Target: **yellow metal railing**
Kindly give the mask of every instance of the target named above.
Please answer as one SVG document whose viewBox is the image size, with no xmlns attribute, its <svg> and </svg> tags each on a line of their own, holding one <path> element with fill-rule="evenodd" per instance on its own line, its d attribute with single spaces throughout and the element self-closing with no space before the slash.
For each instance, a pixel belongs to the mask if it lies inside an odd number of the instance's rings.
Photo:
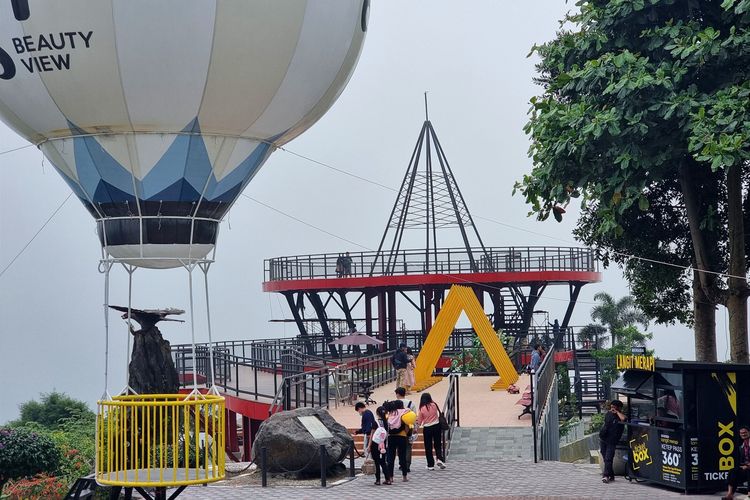
<svg viewBox="0 0 750 500">
<path fill-rule="evenodd" d="M 137 395 L 117 396 L 112 399 L 98 402 L 96 468 L 96 481 L 102 485 L 143 487 L 203 484 L 225 478 L 225 398 L 215 395 L 194 393 L 189 395 L 181 394 Z"/>
</svg>

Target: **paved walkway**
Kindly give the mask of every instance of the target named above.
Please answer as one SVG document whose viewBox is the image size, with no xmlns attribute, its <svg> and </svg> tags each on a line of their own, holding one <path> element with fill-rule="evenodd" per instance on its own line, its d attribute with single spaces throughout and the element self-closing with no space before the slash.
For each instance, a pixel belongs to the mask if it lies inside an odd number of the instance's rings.
<svg viewBox="0 0 750 500">
<path fill-rule="evenodd" d="M 533 459 L 533 430 L 529 427 L 459 427 L 454 429 L 450 448 L 449 459 L 457 461 L 481 461 L 507 459 Z"/>
<path fill-rule="evenodd" d="M 497 376 L 493 377 L 480 377 L 460 377 L 459 382 L 459 409 L 460 425 L 467 427 L 531 427 L 531 418 L 528 414 L 519 419 L 518 415 L 522 412 L 522 407 L 516 404 L 522 395 L 506 393 L 507 391 L 490 391 L 490 386 L 497 380 Z M 351 405 L 340 405 L 336 408 L 329 409 L 330 414 L 340 423 L 348 428 L 359 428 L 360 418 Z M 427 388 L 424 392 L 430 393 L 433 399 L 442 407 L 445 400 L 449 384 L 447 379 Z M 395 399 L 395 383 L 390 383 L 376 389 L 372 397 L 380 405 L 386 400 Z M 515 384 L 522 390 L 529 384 L 528 375 L 523 374 Z M 407 397 L 418 405 L 421 394 L 416 392 Z M 371 405 L 371 409 L 375 409 L 376 405 Z"/>
<path fill-rule="evenodd" d="M 187 500 L 282 499 L 302 499 L 359 500 L 378 497 L 386 498 L 443 500 L 452 499 L 607 499 L 652 500 L 673 499 L 683 497 L 680 493 L 636 483 L 630 483 L 621 478 L 610 484 L 601 484 L 598 466 L 580 465 L 558 462 L 543 462 L 535 465 L 526 460 L 493 460 L 484 462 L 452 460 L 445 471 L 428 471 L 415 463 L 408 483 L 397 482 L 391 486 L 373 486 L 373 476 L 358 476 L 355 480 L 325 489 L 317 488 L 288 487 L 262 488 L 254 486 L 236 487 L 221 486 L 193 487 L 186 489 L 179 498 Z M 690 500 L 717 499 L 719 494 L 708 496 L 690 496 Z"/>
</svg>

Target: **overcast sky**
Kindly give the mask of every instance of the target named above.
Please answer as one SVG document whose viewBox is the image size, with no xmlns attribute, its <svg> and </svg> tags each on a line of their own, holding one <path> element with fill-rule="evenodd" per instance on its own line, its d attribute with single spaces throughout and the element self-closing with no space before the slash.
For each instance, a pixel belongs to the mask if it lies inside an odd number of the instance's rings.
<svg viewBox="0 0 750 500">
<path fill-rule="evenodd" d="M 563 224 L 527 218 L 528 210 L 520 196 L 511 196 L 513 184 L 531 169 L 524 131 L 530 97 L 541 91 L 532 82 L 535 58 L 527 58 L 531 45 L 554 38 L 559 20 L 572 5 L 562 0 L 473 0 L 469 3 L 443 0 L 380 0 L 373 2 L 367 39 L 354 77 L 334 107 L 307 132 L 287 146 L 290 150 L 395 188 L 399 184 L 424 117 L 422 93 L 429 89 L 430 116 L 470 210 L 476 215 L 494 218 L 508 225 L 477 221 L 486 246 L 571 245 L 576 210 L 570 210 Z M 76 198 L 72 197 L 0 280 L 0 423 L 17 416 L 17 405 L 46 391 L 59 390 L 92 404 L 104 392 L 103 277 L 97 270 L 100 251 L 93 220 Z M 291 316 L 279 296 L 262 293 L 263 259 L 273 256 L 363 250 L 241 197 L 222 226 L 216 261 L 210 273 L 214 336 L 218 339 L 258 338 L 296 334 L 294 325 L 268 322 Z M 276 151 L 244 193 L 291 215 L 368 248 L 376 248 L 395 196 L 392 191 L 358 180 L 282 151 Z M 0 270 L 24 247 L 68 194 L 68 187 L 34 147 L 0 156 Z M 185 271 L 139 270 L 134 274 L 134 307 L 187 307 L 187 277 Z M 653 346 L 660 358 L 694 358 L 693 340 L 689 328 L 655 326 Z M 572 324 L 587 324 L 595 292 L 605 291 L 619 298 L 629 291 L 617 268 L 605 271 L 603 283 L 584 287 Z M 125 382 L 126 334 L 124 323 L 112 314 L 110 392 L 118 392 Z M 567 287 L 550 288 L 536 309 L 549 310 L 552 317 L 563 317 Z M 121 269 L 112 274 L 111 304 L 127 304 L 127 274 Z M 191 334 L 188 325 L 166 323 L 161 330 L 172 343 L 188 343 Z M 0 152 L 26 144 L 23 140 L 0 124 Z M 718 311 L 719 360 L 726 359 L 725 310 Z M 205 339 L 204 321 L 198 321 L 199 338 Z"/>
</svg>

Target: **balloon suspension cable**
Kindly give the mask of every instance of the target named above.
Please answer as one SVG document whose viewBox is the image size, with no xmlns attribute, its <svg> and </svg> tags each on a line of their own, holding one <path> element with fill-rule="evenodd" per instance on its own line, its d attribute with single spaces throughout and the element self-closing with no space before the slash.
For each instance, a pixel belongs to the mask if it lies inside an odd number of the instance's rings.
<svg viewBox="0 0 750 500">
<path fill-rule="evenodd" d="M 112 400 L 108 390 L 108 374 L 109 352 L 109 284 L 110 271 L 112 267 L 112 262 L 102 262 L 99 266 L 99 271 L 104 273 L 104 302 L 103 306 L 104 312 L 105 340 L 105 355 L 104 378 L 104 390 L 101 399 L 104 400 Z"/>
<path fill-rule="evenodd" d="M 218 389 L 215 384 L 215 373 L 214 350 L 212 335 L 209 295 L 208 276 L 208 272 L 210 268 L 210 261 L 198 264 L 204 275 L 204 285 L 206 305 L 207 326 L 208 332 L 209 367 L 210 387 L 209 392 L 210 394 L 219 395 Z"/>
<path fill-rule="evenodd" d="M 197 381 L 197 360 L 195 336 L 194 305 L 192 272 L 195 266 L 191 261 L 186 264 L 182 263 L 188 272 L 189 282 L 189 301 L 190 313 L 191 335 L 191 346 L 193 362 L 192 370 L 193 372 L 193 388 L 190 394 L 187 395 L 186 399 L 189 399 L 191 396 L 200 394 Z"/>
<path fill-rule="evenodd" d="M 131 320 L 132 298 L 132 283 L 133 275 L 137 268 L 136 266 L 130 265 L 124 263 L 122 264 L 128 275 L 128 307 L 126 321 L 126 328 L 127 346 L 125 360 L 125 376 L 126 384 L 120 394 L 121 395 L 139 394 L 129 385 L 129 363 L 131 352 L 131 337 L 134 331 Z"/>
</svg>

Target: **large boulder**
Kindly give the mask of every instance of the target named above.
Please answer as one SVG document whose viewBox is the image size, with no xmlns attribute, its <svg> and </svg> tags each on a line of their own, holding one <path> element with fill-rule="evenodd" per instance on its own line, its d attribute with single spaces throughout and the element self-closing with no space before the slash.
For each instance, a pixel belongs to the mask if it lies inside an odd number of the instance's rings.
<svg viewBox="0 0 750 500">
<path fill-rule="evenodd" d="M 320 474 L 320 446 L 324 444 L 326 451 L 326 467 L 328 471 L 345 459 L 353 442 L 352 438 L 346 428 L 334 420 L 326 410 L 311 408 L 302 408 L 276 413 L 262 423 L 252 447 L 252 460 L 260 465 L 262 447 L 267 449 L 267 467 L 270 472 L 287 473 L 297 473 L 301 475 Z M 316 416 L 333 437 L 317 439 L 312 435 L 297 417 Z"/>
</svg>

